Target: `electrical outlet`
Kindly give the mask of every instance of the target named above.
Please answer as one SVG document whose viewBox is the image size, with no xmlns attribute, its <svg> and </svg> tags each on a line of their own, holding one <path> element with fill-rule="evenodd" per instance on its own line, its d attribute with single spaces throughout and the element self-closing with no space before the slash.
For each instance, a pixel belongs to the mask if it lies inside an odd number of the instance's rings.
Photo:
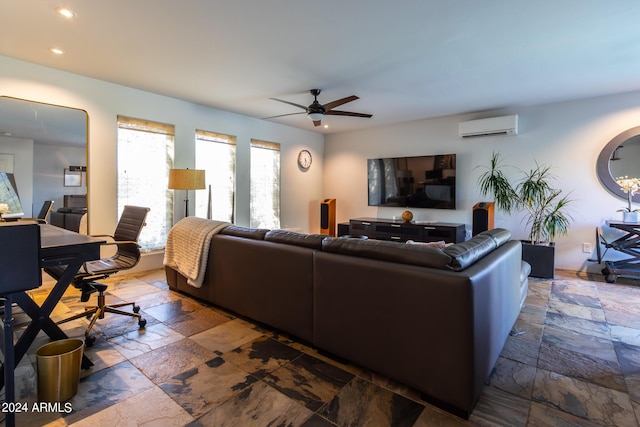
<svg viewBox="0 0 640 427">
<path fill-rule="evenodd" d="M 592 251 L 592 244 L 588 242 L 584 242 L 582 246 L 582 252 L 585 253 L 591 253 Z"/>
</svg>

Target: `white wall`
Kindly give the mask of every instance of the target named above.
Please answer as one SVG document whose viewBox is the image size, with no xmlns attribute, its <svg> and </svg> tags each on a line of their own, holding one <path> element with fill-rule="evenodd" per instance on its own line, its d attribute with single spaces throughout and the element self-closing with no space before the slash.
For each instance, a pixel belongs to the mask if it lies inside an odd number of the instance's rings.
<svg viewBox="0 0 640 427">
<path fill-rule="evenodd" d="M 616 135 L 640 123 L 640 93 L 629 93 L 577 101 L 424 120 L 366 130 L 327 136 L 325 146 L 324 197 L 337 198 L 337 218 L 339 222 L 362 216 L 388 218 L 401 213 L 403 209 L 368 207 L 367 202 L 366 159 L 376 157 L 457 153 L 457 207 L 455 211 L 429 209 L 412 209 L 415 218 L 465 223 L 470 230 L 473 205 L 482 200 L 476 182 L 482 171 L 478 166 L 488 164 L 493 151 L 499 152 L 509 164 L 522 169 L 530 169 L 536 162 L 551 166 L 559 187 L 565 190 L 573 200 L 571 213 L 575 221 L 567 237 L 557 238 L 556 267 L 564 269 L 581 270 L 589 266 L 591 271 L 598 271 L 599 267 L 585 261 L 594 255 L 582 253 L 582 242 L 589 242 L 595 245 L 595 227 L 603 225 L 606 219 L 621 219 L 621 213 L 615 211 L 624 205 L 624 201 L 613 196 L 600 184 L 596 174 L 596 160 L 602 148 Z M 492 137 L 464 140 L 458 137 L 458 125 L 460 121 L 509 114 L 519 114 L 520 135 L 509 137 Z M 506 216 L 500 212 L 496 216 L 496 226 L 511 229 L 514 238 L 527 238 L 521 216 Z"/>
<path fill-rule="evenodd" d="M 322 134 L 281 125 L 134 89 L 0 56 L 0 96 L 9 96 L 86 110 L 89 116 L 88 179 L 89 231 L 94 234 L 111 233 L 117 224 L 116 189 L 116 116 L 121 115 L 173 124 L 176 126 L 176 144 L 175 167 L 194 167 L 194 129 L 201 129 L 237 136 L 236 222 L 240 225 L 249 225 L 249 146 L 251 138 L 281 143 L 281 227 L 295 227 L 312 233 L 319 230 L 319 204 L 322 196 L 323 144 L 324 138 Z M 310 150 L 314 157 L 314 164 L 308 172 L 301 172 L 297 167 L 296 159 L 298 151 L 303 148 Z M 151 268 L 161 265 L 161 257 L 155 257 L 153 262 L 146 261 L 141 264 Z M 181 203 L 175 203 L 176 218 L 180 219 L 183 209 Z M 177 193 L 176 200 L 181 201 L 185 195 Z"/>
</svg>

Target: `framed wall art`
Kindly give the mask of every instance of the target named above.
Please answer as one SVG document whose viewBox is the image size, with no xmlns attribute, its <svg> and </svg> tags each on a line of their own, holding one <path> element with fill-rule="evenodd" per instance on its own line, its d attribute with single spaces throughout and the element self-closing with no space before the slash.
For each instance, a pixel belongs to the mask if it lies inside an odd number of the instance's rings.
<svg viewBox="0 0 640 427">
<path fill-rule="evenodd" d="M 72 171 L 68 169 L 64 169 L 64 187 L 78 187 L 82 185 L 82 171 Z"/>
</svg>

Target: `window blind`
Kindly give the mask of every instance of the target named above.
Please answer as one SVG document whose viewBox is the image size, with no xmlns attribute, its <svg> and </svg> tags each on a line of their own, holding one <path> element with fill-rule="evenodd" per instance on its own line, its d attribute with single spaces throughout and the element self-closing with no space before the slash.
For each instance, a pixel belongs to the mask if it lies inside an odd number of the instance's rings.
<svg viewBox="0 0 640 427">
<path fill-rule="evenodd" d="M 118 217 L 126 204 L 151 208 L 139 239 L 142 250 L 147 252 L 164 248 L 169 230 L 173 223 L 173 191 L 168 189 L 168 180 L 169 170 L 173 167 L 175 129 L 173 125 L 121 116 L 118 116 L 117 162 L 118 178 L 117 187 Z"/>
<path fill-rule="evenodd" d="M 206 185 L 207 191 L 196 191 L 196 216 L 230 222 L 234 222 L 235 186 L 236 142 L 236 137 L 202 130 L 196 130 L 196 169 L 205 169 Z"/>
<path fill-rule="evenodd" d="M 280 227 L 280 144 L 276 143 L 252 139 L 251 143 L 250 192 L 250 226 L 254 228 L 269 228 L 274 229 Z"/>
</svg>

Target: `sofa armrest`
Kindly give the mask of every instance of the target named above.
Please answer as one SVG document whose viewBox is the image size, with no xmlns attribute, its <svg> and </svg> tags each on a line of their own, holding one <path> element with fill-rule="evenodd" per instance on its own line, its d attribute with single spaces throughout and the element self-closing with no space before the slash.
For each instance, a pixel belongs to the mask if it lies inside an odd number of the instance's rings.
<svg viewBox="0 0 640 427">
<path fill-rule="evenodd" d="M 480 233 L 468 241 L 455 244 L 446 247 L 442 250 L 447 254 L 452 257 L 451 267 L 456 271 L 461 271 L 473 264 L 496 249 L 509 241 L 511 234 L 508 230 L 498 228 Z"/>
</svg>

